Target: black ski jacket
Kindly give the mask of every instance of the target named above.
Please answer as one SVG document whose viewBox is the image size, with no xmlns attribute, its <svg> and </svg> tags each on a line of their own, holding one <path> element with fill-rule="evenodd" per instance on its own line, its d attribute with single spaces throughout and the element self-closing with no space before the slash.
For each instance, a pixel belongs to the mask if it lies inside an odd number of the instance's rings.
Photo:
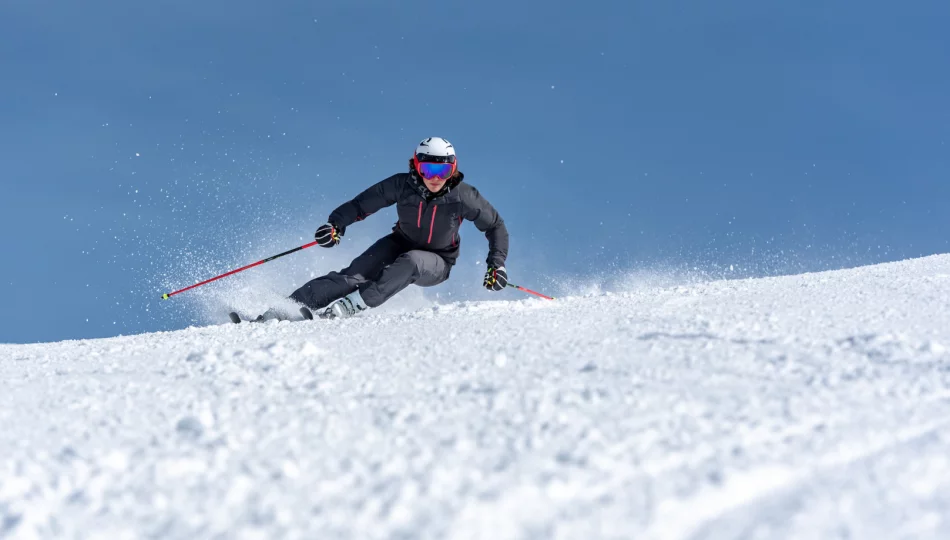
<svg viewBox="0 0 950 540">
<path fill-rule="evenodd" d="M 397 204 L 398 219 L 392 230 L 406 243 L 409 249 L 420 249 L 434 252 L 442 256 L 450 264 L 454 265 L 459 253 L 459 230 L 463 219 L 473 221 L 477 229 L 484 232 L 489 244 L 488 265 L 496 268 L 504 266 L 508 252 L 509 238 L 504 221 L 492 205 L 473 186 L 463 183 L 464 176 L 460 171 L 437 193 L 430 192 L 416 173 L 410 172 L 396 174 L 370 187 L 332 212 L 328 220 L 344 234 L 346 227 L 357 221 L 361 221 L 382 208 Z"/>
</svg>

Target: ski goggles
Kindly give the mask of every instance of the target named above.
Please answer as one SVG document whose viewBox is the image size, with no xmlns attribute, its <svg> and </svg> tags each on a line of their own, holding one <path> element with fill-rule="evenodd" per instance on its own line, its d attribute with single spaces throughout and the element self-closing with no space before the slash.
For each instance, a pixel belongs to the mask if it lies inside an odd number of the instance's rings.
<svg viewBox="0 0 950 540">
<path fill-rule="evenodd" d="M 451 163 L 416 162 L 416 171 L 426 180 L 431 180 L 437 178 L 443 180 L 447 180 L 452 177 L 456 170 L 456 163 Z"/>
</svg>

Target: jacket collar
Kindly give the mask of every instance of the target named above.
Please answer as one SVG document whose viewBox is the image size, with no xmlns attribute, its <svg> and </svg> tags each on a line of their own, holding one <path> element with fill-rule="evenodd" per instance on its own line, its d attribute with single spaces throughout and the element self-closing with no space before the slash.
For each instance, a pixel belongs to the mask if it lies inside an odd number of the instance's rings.
<svg viewBox="0 0 950 540">
<path fill-rule="evenodd" d="M 410 170 L 410 183 L 419 194 L 428 201 L 447 195 L 450 191 L 456 188 L 464 179 L 464 174 L 460 171 L 447 182 L 439 192 L 434 193 L 430 192 L 416 171 Z"/>
</svg>

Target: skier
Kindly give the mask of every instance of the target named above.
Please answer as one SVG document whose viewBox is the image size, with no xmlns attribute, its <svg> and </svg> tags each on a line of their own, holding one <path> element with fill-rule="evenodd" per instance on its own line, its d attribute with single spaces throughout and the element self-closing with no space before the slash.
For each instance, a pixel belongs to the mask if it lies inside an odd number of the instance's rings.
<svg viewBox="0 0 950 540">
<path fill-rule="evenodd" d="M 300 310 L 305 318 L 313 318 L 314 311 L 322 318 L 348 317 L 367 309 L 379 306 L 411 284 L 424 287 L 435 286 L 447 280 L 459 254 L 459 231 L 463 220 L 473 221 L 477 229 L 485 233 L 489 246 L 483 286 L 492 291 L 504 290 L 508 282 L 505 266 L 509 241 L 505 223 L 493 206 L 472 186 L 463 182 L 464 176 L 458 169 L 455 149 L 446 139 L 431 137 L 420 142 L 409 162 L 409 172 L 395 174 L 370 187 L 332 212 L 327 222 L 316 230 L 315 239 L 321 247 L 331 248 L 339 244 L 348 227 L 385 207 L 396 204 L 398 219 L 391 233 L 378 240 L 344 269 L 313 279 L 294 291 L 290 298 L 304 306 Z"/>
</svg>

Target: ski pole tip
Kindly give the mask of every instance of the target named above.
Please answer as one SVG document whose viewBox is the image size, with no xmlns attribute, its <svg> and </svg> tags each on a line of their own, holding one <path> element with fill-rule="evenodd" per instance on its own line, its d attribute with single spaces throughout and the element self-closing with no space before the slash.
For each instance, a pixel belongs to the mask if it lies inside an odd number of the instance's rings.
<svg viewBox="0 0 950 540">
<path fill-rule="evenodd" d="M 170 298 L 168 294 L 166 292 L 162 297 L 163 300 L 166 300 Z"/>
</svg>

